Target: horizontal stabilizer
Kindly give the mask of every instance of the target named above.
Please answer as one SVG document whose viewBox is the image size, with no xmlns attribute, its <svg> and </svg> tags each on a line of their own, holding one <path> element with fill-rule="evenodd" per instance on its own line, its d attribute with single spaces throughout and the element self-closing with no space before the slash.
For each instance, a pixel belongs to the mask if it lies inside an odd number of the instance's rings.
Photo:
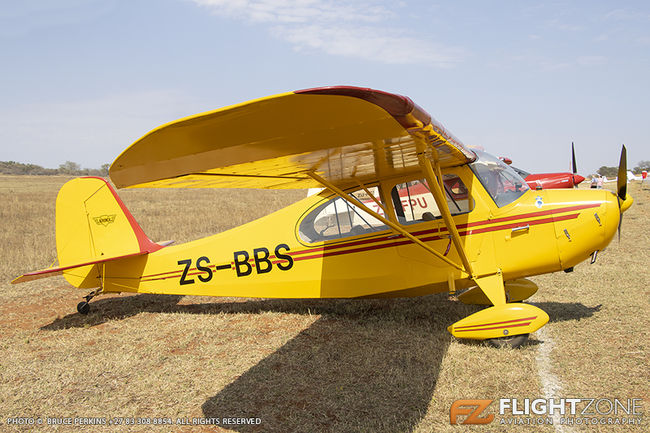
<svg viewBox="0 0 650 433">
<path fill-rule="evenodd" d="M 135 253 L 126 255 L 107 258 L 71 265 L 45 269 L 27 273 L 13 280 L 11 283 L 16 284 L 59 275 L 62 275 L 64 271 L 90 265 L 98 264 L 111 261 L 148 254 L 147 250 Z"/>
</svg>

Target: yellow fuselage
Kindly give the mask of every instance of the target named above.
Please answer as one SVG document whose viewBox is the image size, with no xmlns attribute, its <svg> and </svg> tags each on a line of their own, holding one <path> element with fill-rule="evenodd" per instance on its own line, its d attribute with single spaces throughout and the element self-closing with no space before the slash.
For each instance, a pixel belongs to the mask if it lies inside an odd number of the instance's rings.
<svg viewBox="0 0 650 433">
<path fill-rule="evenodd" d="M 303 217 L 333 195 L 326 190 L 270 215 L 231 230 L 186 244 L 169 246 L 149 254 L 106 264 L 104 291 L 236 297 L 289 298 L 335 298 L 415 296 L 447 291 L 451 287 L 462 289 L 475 285 L 466 272 L 455 269 L 403 236 L 389 229 L 308 244 L 301 236 L 298 229 Z M 505 281 L 569 268 L 588 258 L 594 251 L 603 249 L 613 238 L 619 222 L 619 209 L 616 195 L 604 190 L 529 190 L 512 203 L 499 208 L 467 165 L 444 171 L 457 175 L 467 187 L 472 206 L 471 211 L 453 217 L 475 276 L 487 275 L 499 269 Z M 453 261 L 460 262 L 459 256 L 450 242 L 447 229 L 441 218 L 404 226 L 410 233 Z M 395 183 L 409 181 L 409 176 L 376 184 L 384 197 Z M 397 218 L 388 212 L 387 218 L 397 223 Z"/>
</svg>

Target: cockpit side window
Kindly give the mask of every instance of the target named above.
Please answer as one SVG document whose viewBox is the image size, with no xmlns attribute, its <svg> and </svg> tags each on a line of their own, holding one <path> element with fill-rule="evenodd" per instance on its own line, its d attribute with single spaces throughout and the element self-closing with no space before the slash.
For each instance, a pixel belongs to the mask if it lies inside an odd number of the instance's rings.
<svg viewBox="0 0 650 433">
<path fill-rule="evenodd" d="M 529 188 L 525 180 L 509 166 L 498 159 L 488 154 L 474 150 L 479 158 L 473 163 L 469 165 L 483 186 L 492 198 L 498 207 L 502 207 L 511 203 L 524 194 Z"/>
<path fill-rule="evenodd" d="M 391 196 L 398 221 L 402 224 L 412 224 L 436 219 L 442 216 L 425 178 L 404 183 L 398 184 L 391 190 Z M 457 175 L 451 174 L 445 174 L 443 177 L 443 183 L 447 200 L 447 205 L 452 215 L 456 215 L 469 212 L 473 207 L 473 203 L 470 199 L 467 189 L 463 182 Z"/>
<path fill-rule="evenodd" d="M 387 229 L 382 222 L 346 200 L 339 197 L 335 197 L 316 207 L 303 219 L 299 226 L 299 234 L 302 239 L 310 243 L 350 237 Z M 362 188 L 349 194 L 366 206 L 380 215 L 385 216 L 383 211 Z M 367 188 L 371 194 L 381 203 L 380 195 L 377 187 Z"/>
</svg>

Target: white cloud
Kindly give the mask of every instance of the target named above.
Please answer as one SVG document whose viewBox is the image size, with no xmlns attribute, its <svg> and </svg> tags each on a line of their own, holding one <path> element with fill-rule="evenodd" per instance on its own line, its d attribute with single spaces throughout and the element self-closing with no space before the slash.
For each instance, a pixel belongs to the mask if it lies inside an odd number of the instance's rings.
<svg viewBox="0 0 650 433">
<path fill-rule="evenodd" d="M 383 6 L 365 2 L 354 2 L 338 0 L 194 0 L 198 5 L 206 7 L 215 14 L 234 17 L 258 23 L 269 22 L 267 23 L 290 22 L 309 23 L 326 21 L 333 22 L 341 21 L 356 22 L 377 22 L 393 15 Z"/>
<path fill-rule="evenodd" d="M 326 54 L 358 58 L 390 64 L 411 64 L 424 63 L 433 64 L 440 67 L 449 67 L 460 60 L 463 54 L 461 50 L 442 47 L 438 47 L 431 43 L 424 43 L 414 38 L 402 35 L 396 31 L 388 33 L 369 26 L 355 28 L 343 26 L 336 26 L 328 27 L 320 25 L 309 25 L 305 26 L 278 26 L 273 29 L 274 34 L 291 43 L 296 50 L 323 50 Z"/>
<path fill-rule="evenodd" d="M 276 37 L 290 43 L 296 51 L 321 51 L 331 55 L 357 58 L 391 64 L 427 64 L 438 67 L 449 67 L 461 61 L 465 55 L 464 50 L 456 47 L 449 47 L 419 38 L 409 29 L 404 29 L 393 26 L 391 20 L 397 16 L 396 12 L 381 4 L 366 1 L 354 2 L 350 0 L 192 0 L 197 4 L 207 8 L 214 14 L 258 24 L 266 24 L 270 33 Z M 398 8 L 406 7 L 399 3 L 392 6 Z"/>
<path fill-rule="evenodd" d="M 650 21 L 650 15 L 646 12 L 635 11 L 624 8 L 617 8 L 619 9 L 614 9 L 605 14 L 603 18 L 606 20 L 623 21 L 636 21 L 645 22 Z"/>
</svg>

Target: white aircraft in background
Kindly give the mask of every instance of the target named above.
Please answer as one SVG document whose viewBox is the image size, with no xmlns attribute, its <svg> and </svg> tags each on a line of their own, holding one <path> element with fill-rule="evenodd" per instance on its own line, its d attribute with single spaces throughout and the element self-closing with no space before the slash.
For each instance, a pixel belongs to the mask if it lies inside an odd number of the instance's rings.
<svg viewBox="0 0 650 433">
<path fill-rule="evenodd" d="M 635 180 L 642 181 L 644 177 L 635 175 L 632 173 L 633 172 L 628 170 L 627 173 L 627 179 L 628 181 Z M 617 177 L 616 177 L 609 179 L 605 176 L 601 176 L 603 177 L 603 181 L 604 183 L 615 182 L 617 181 Z"/>
<path fill-rule="evenodd" d="M 632 173 L 632 171 L 627 171 L 627 177 L 628 181 L 633 180 L 643 180 L 642 176 L 637 176 Z"/>
</svg>

